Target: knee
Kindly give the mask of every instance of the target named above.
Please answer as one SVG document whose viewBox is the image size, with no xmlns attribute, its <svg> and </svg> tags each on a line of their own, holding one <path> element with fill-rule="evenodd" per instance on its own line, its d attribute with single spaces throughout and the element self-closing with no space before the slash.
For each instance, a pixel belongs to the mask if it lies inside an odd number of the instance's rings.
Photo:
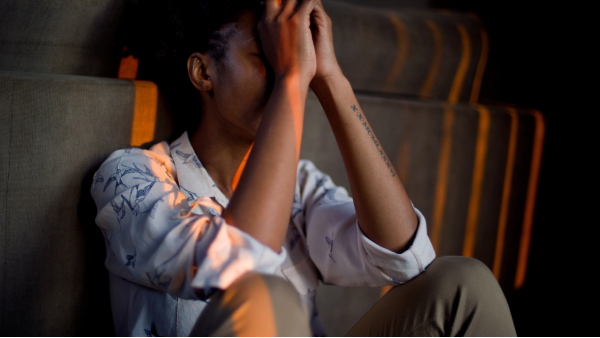
<svg viewBox="0 0 600 338">
<path fill-rule="evenodd" d="M 427 269 L 436 275 L 434 279 L 437 283 L 441 283 L 448 287 L 455 289 L 468 290 L 472 293 L 481 293 L 482 295 L 493 293 L 497 293 L 503 297 L 503 294 L 497 281 L 493 274 L 487 266 L 479 260 L 472 258 L 457 256 L 445 256 L 436 259 Z"/>
<path fill-rule="evenodd" d="M 490 270 L 485 264 L 478 260 L 473 258 L 458 256 L 445 256 L 437 258 L 434 262 L 445 275 L 463 283 L 471 283 L 482 279 L 486 280 L 495 278 Z"/>
<path fill-rule="evenodd" d="M 512 336 L 516 335 L 509 307 L 503 292 L 495 277 L 488 267 L 479 260 L 465 257 L 448 257 L 437 258 L 430 266 L 435 281 L 433 283 L 443 292 L 440 297 L 444 299 L 445 307 L 455 309 L 454 318 L 472 318 L 472 327 L 467 330 L 475 335 Z"/>
<path fill-rule="evenodd" d="M 244 274 L 235 281 L 226 289 L 215 294 L 199 319 L 193 331 L 193 335 L 204 336 L 212 335 L 217 336 L 305 336 L 310 335 L 310 329 L 308 325 L 308 316 L 298 294 L 292 286 L 285 280 L 275 276 L 266 275 L 252 272 Z"/>
<path fill-rule="evenodd" d="M 236 313 L 236 327 L 245 328 L 241 332 L 253 334 L 241 334 L 245 336 L 254 336 L 256 332 L 263 332 L 260 336 L 269 336 L 273 335 L 286 336 L 305 336 L 310 335 L 308 312 L 298 293 L 288 281 L 275 276 L 256 273 L 247 273 L 234 282 L 223 294 L 223 306 L 229 310 Z M 272 331 L 260 331 L 271 326 Z M 259 325 L 256 323 L 264 323 Z"/>
<path fill-rule="evenodd" d="M 280 298 L 291 299 L 298 298 L 298 295 L 294 288 L 284 279 L 274 276 L 253 272 L 249 272 L 240 277 L 229 287 L 223 292 L 229 300 L 234 297 L 237 298 L 246 299 L 260 297 L 267 297 L 272 299 L 282 297 Z"/>
<path fill-rule="evenodd" d="M 276 276 L 250 272 L 240 277 L 228 288 L 224 291 L 223 295 L 224 303 L 230 305 L 234 308 L 243 304 L 250 307 L 255 305 L 260 306 L 266 303 L 270 304 L 276 312 L 287 312 L 299 314 L 307 312 L 305 306 L 296 290 L 288 281 Z"/>
</svg>

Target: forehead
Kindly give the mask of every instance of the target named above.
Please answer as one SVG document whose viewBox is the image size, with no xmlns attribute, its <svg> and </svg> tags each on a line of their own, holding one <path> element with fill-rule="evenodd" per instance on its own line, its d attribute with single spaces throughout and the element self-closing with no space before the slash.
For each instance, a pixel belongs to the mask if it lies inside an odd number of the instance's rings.
<svg viewBox="0 0 600 338">
<path fill-rule="evenodd" d="M 254 45 L 258 42 L 258 36 L 257 27 L 258 19 L 256 14 L 250 11 L 241 14 L 239 19 L 236 23 L 224 29 L 234 29 L 235 33 L 232 34 L 229 42 L 229 46 L 232 47 L 236 46 L 238 47 L 242 47 Z"/>
</svg>

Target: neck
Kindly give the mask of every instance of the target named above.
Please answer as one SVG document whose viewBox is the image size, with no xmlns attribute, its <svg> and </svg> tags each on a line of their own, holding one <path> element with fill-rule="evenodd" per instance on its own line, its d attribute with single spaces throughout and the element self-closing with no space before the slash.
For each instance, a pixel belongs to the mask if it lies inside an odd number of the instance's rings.
<svg viewBox="0 0 600 338">
<path fill-rule="evenodd" d="M 243 130 L 227 121 L 222 116 L 210 109 L 203 110 L 203 118 L 198 128 L 190 140 L 192 146 L 196 154 L 211 177 L 221 192 L 230 200 L 234 189 L 233 184 L 237 171 L 243 169 L 240 167 L 253 142 L 253 137 L 249 135 L 247 131 Z"/>
</svg>

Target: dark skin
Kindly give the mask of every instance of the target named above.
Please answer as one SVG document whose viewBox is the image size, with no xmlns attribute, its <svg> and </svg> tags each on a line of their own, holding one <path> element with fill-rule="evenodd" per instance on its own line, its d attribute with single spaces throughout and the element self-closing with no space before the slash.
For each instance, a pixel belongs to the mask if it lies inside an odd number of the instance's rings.
<svg viewBox="0 0 600 338">
<path fill-rule="evenodd" d="M 216 62 L 207 54 L 195 53 L 190 56 L 187 67 L 191 69 L 191 80 L 200 92 L 202 103 L 203 119 L 190 141 L 197 155 L 223 194 L 230 199 L 233 195 L 232 180 L 242 160 L 255 139 L 269 96 L 264 55 L 258 41 L 258 33 L 256 29 L 256 17 L 251 13 L 245 13 L 236 24 L 231 24 L 225 29 L 235 29 L 236 33 L 230 38 L 227 53 L 224 59 Z"/>
<path fill-rule="evenodd" d="M 239 21 L 224 28 L 236 30 L 229 42 L 226 57 L 218 62 L 212 59 L 209 53 L 193 53 L 188 60 L 188 73 L 202 100 L 203 119 L 191 142 L 197 155 L 221 191 L 231 200 L 223 215 L 227 222 L 238 227 L 275 251 L 280 252 L 287 229 L 293 198 L 300 147 L 304 107 L 309 85 L 318 97 L 325 111 L 339 146 L 349 178 L 358 220 L 362 230 L 374 242 L 395 252 L 402 252 L 408 248 L 416 232 L 417 219 L 404 188 L 370 126 L 336 60 L 332 41 L 331 22 L 319 0 L 305 0 L 300 3 L 296 0 L 266 0 L 262 19 L 246 12 Z M 238 168 L 251 147 L 251 151 L 235 192 L 232 186 Z M 265 62 L 273 69 L 272 83 L 268 82 Z"/>
</svg>

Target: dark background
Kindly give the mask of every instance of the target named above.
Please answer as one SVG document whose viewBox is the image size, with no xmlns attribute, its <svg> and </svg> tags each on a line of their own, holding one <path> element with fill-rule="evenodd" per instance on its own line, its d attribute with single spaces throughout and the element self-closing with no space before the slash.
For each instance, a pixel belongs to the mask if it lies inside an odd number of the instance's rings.
<svg viewBox="0 0 600 338">
<path fill-rule="evenodd" d="M 343 0 L 354 4 L 399 10 L 406 8 L 435 8 L 474 13 L 480 18 L 488 33 L 490 42 L 489 57 L 481 88 L 480 101 L 484 103 L 503 102 L 536 109 L 543 113 L 546 123 L 546 133 L 527 275 L 524 286 L 518 291 L 505 290 L 519 336 L 578 336 L 599 334 L 592 327 L 595 306 L 598 302 L 595 279 L 595 255 L 593 241 L 598 223 L 594 216 L 596 181 L 593 177 L 595 152 L 591 150 L 596 143 L 592 135 L 597 108 L 592 105 L 595 66 L 588 56 L 594 56 L 591 20 L 586 19 L 587 10 L 566 2 L 498 0 Z"/>
</svg>

